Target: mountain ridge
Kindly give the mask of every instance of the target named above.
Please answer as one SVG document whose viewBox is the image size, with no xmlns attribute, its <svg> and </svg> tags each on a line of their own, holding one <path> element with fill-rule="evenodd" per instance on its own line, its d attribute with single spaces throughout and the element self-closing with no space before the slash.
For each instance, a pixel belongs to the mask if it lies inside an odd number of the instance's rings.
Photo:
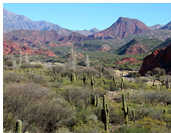
<svg viewBox="0 0 171 133">
<path fill-rule="evenodd" d="M 119 38 L 123 38 L 127 37 L 132 34 L 135 34 L 144 33 L 151 30 L 149 27 L 148 27 L 142 22 L 136 19 L 132 19 L 128 18 L 120 17 L 117 21 L 108 28 L 106 28 L 106 29 L 92 35 L 91 36 L 95 38 L 102 39 L 108 39 Z"/>
</svg>

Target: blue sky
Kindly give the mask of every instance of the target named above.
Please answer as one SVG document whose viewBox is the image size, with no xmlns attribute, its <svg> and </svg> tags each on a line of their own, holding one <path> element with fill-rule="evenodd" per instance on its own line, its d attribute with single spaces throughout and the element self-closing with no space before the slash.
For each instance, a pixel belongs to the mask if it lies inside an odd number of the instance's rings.
<svg viewBox="0 0 171 133">
<path fill-rule="evenodd" d="M 171 21 L 171 3 L 157 3 L 159 4 L 151 3 L 139 3 L 135 4 L 129 3 L 105 3 L 107 4 L 101 3 L 81 3 L 77 4 L 73 3 L 38 3 L 4 3 L 3 6 L 4 8 L 17 14 L 23 15 L 29 18 L 34 21 L 43 20 L 57 24 L 64 28 L 66 28 L 72 30 L 81 30 L 95 28 L 102 30 L 109 27 L 110 26 L 120 17 L 124 17 L 133 18 L 137 19 L 143 22 L 148 26 L 151 26 L 156 24 L 160 24 L 164 25 Z"/>
</svg>

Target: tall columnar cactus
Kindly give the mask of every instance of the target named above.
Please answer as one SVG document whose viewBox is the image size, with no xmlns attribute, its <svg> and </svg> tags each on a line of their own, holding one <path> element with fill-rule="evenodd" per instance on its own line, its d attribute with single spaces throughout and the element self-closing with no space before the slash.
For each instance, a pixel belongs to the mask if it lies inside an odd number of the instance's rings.
<svg viewBox="0 0 171 133">
<path fill-rule="evenodd" d="M 170 89 L 170 85 L 168 77 L 165 83 L 166 85 L 166 89 Z"/>
<path fill-rule="evenodd" d="M 135 110 L 132 110 L 132 115 L 134 124 L 135 126 Z"/>
<path fill-rule="evenodd" d="M 86 84 L 87 76 L 84 72 L 83 74 L 83 79 L 84 87 Z"/>
<path fill-rule="evenodd" d="M 123 78 L 121 78 L 121 90 L 123 90 L 123 86 L 124 86 L 123 82 Z"/>
<path fill-rule="evenodd" d="M 70 78 L 71 82 L 75 82 L 76 80 L 75 73 L 73 72 L 72 71 L 71 76 Z"/>
<path fill-rule="evenodd" d="M 109 115 L 109 110 L 107 102 L 106 104 L 106 99 L 104 94 L 103 99 L 103 108 L 101 112 L 102 122 L 104 123 L 105 131 L 108 131 Z"/>
<path fill-rule="evenodd" d="M 94 91 L 95 84 L 95 80 L 93 75 L 91 78 L 91 86 Z"/>
<path fill-rule="evenodd" d="M 17 120 L 16 125 L 16 133 L 22 133 L 22 124 L 21 120 Z"/>
<path fill-rule="evenodd" d="M 106 84 L 106 80 L 104 79 L 103 78 L 103 83 Z"/>
<path fill-rule="evenodd" d="M 91 96 L 91 100 L 90 104 L 91 104 L 96 107 L 97 107 L 99 102 L 98 101 L 99 99 L 97 95 L 92 94 Z"/>
<path fill-rule="evenodd" d="M 167 111 L 165 108 L 163 111 L 164 115 L 168 112 Z"/>
<path fill-rule="evenodd" d="M 128 97 L 127 100 L 128 98 L 128 103 L 130 103 L 130 95 L 128 91 L 127 96 Z"/>
<path fill-rule="evenodd" d="M 114 74 L 112 78 L 115 88 L 117 86 L 116 83 L 115 76 Z"/>
<path fill-rule="evenodd" d="M 128 111 L 129 113 L 128 108 L 126 104 L 125 97 L 124 93 L 123 95 L 122 93 L 122 102 L 123 106 L 122 110 L 124 111 L 125 122 L 126 126 L 128 123 L 128 119 L 129 121 L 128 116 Z"/>
</svg>

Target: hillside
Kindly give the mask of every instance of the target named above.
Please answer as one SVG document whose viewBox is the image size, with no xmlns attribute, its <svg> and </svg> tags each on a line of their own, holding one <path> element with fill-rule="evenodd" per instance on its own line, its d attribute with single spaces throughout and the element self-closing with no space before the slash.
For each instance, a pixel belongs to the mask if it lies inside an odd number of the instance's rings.
<svg viewBox="0 0 171 133">
<path fill-rule="evenodd" d="M 167 38 L 169 39 L 166 39 L 166 41 L 154 48 L 153 51 L 157 49 L 161 49 L 167 47 L 170 43 L 171 45 L 171 38 Z"/>
<path fill-rule="evenodd" d="M 145 54 L 152 50 L 155 46 L 157 46 L 163 42 L 157 39 L 149 39 L 141 38 L 137 38 L 130 41 L 130 42 L 118 49 L 118 53 L 119 55 L 128 54 L 126 55 L 133 54 Z"/>
<path fill-rule="evenodd" d="M 120 17 L 113 25 L 108 28 L 93 35 L 92 35 L 94 38 L 103 39 L 119 38 L 123 38 L 127 37 L 132 34 L 147 33 L 145 32 L 152 30 L 145 25 L 145 24 L 140 21 L 136 19 L 133 19 Z"/>
<path fill-rule="evenodd" d="M 149 27 L 151 30 L 157 30 L 164 26 L 164 25 L 157 24 Z"/>
<path fill-rule="evenodd" d="M 162 27 L 160 28 L 163 29 L 171 30 L 171 20 L 169 23 Z"/>
<path fill-rule="evenodd" d="M 3 55 L 11 55 L 13 54 L 18 55 L 20 54 L 20 50 L 22 51 L 22 55 L 25 55 L 26 53 L 30 55 L 42 55 L 56 57 L 58 56 L 56 55 L 51 51 L 50 50 L 38 49 L 37 50 L 30 48 L 26 46 L 20 46 L 20 45 L 16 43 L 11 41 L 11 40 L 4 39 L 3 42 Z"/>
<path fill-rule="evenodd" d="M 86 40 L 90 40 L 94 38 L 92 38 L 88 37 L 75 32 L 72 33 L 67 36 L 60 38 L 59 41 L 62 42 L 66 43 L 69 42 L 78 42 Z"/>
</svg>

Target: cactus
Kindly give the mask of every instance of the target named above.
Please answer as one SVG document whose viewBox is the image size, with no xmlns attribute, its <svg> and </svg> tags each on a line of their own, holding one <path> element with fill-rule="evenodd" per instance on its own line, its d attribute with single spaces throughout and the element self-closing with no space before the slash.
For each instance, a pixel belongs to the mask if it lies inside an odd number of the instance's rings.
<svg viewBox="0 0 171 133">
<path fill-rule="evenodd" d="M 71 75 L 70 80 L 71 82 L 75 82 L 76 78 L 75 75 L 76 74 L 72 72 Z"/>
<path fill-rule="evenodd" d="M 16 133 L 22 133 L 22 124 L 21 120 L 17 120 L 16 125 Z"/>
<path fill-rule="evenodd" d="M 85 86 L 87 78 L 87 76 L 84 72 L 83 75 L 83 80 L 84 86 Z"/>
<path fill-rule="evenodd" d="M 126 126 L 128 123 L 129 118 L 128 120 L 128 114 L 129 110 L 128 112 L 129 109 L 126 105 L 125 96 L 126 95 L 122 94 L 122 102 L 123 106 L 122 110 L 124 111 L 125 122 Z"/>
<path fill-rule="evenodd" d="M 123 82 L 123 78 L 121 78 L 121 90 L 123 90 L 123 86 L 124 86 Z"/>
<path fill-rule="evenodd" d="M 116 86 L 117 88 L 116 82 L 114 74 L 112 78 L 115 88 Z"/>
<path fill-rule="evenodd" d="M 130 95 L 128 91 L 127 95 L 128 99 L 128 103 L 130 103 Z"/>
<path fill-rule="evenodd" d="M 167 111 L 165 108 L 163 111 L 164 115 L 168 112 Z"/>
<path fill-rule="evenodd" d="M 103 108 L 101 112 L 102 122 L 104 123 L 105 131 L 108 131 L 109 115 L 109 110 L 107 102 L 106 104 L 106 99 L 104 94 L 103 99 Z"/>
<path fill-rule="evenodd" d="M 90 104 L 91 104 L 96 107 L 98 106 L 98 96 L 93 94 L 91 96 L 91 100 Z"/>
<path fill-rule="evenodd" d="M 132 113 L 134 125 L 135 125 L 135 110 L 132 110 Z"/>
<path fill-rule="evenodd" d="M 106 80 L 104 79 L 103 78 L 103 83 L 106 84 Z"/>
<path fill-rule="evenodd" d="M 91 86 L 94 91 L 95 84 L 95 80 L 93 75 L 91 78 Z"/>
<path fill-rule="evenodd" d="M 167 77 L 166 83 L 165 81 L 166 89 L 170 89 L 169 79 Z"/>
</svg>

